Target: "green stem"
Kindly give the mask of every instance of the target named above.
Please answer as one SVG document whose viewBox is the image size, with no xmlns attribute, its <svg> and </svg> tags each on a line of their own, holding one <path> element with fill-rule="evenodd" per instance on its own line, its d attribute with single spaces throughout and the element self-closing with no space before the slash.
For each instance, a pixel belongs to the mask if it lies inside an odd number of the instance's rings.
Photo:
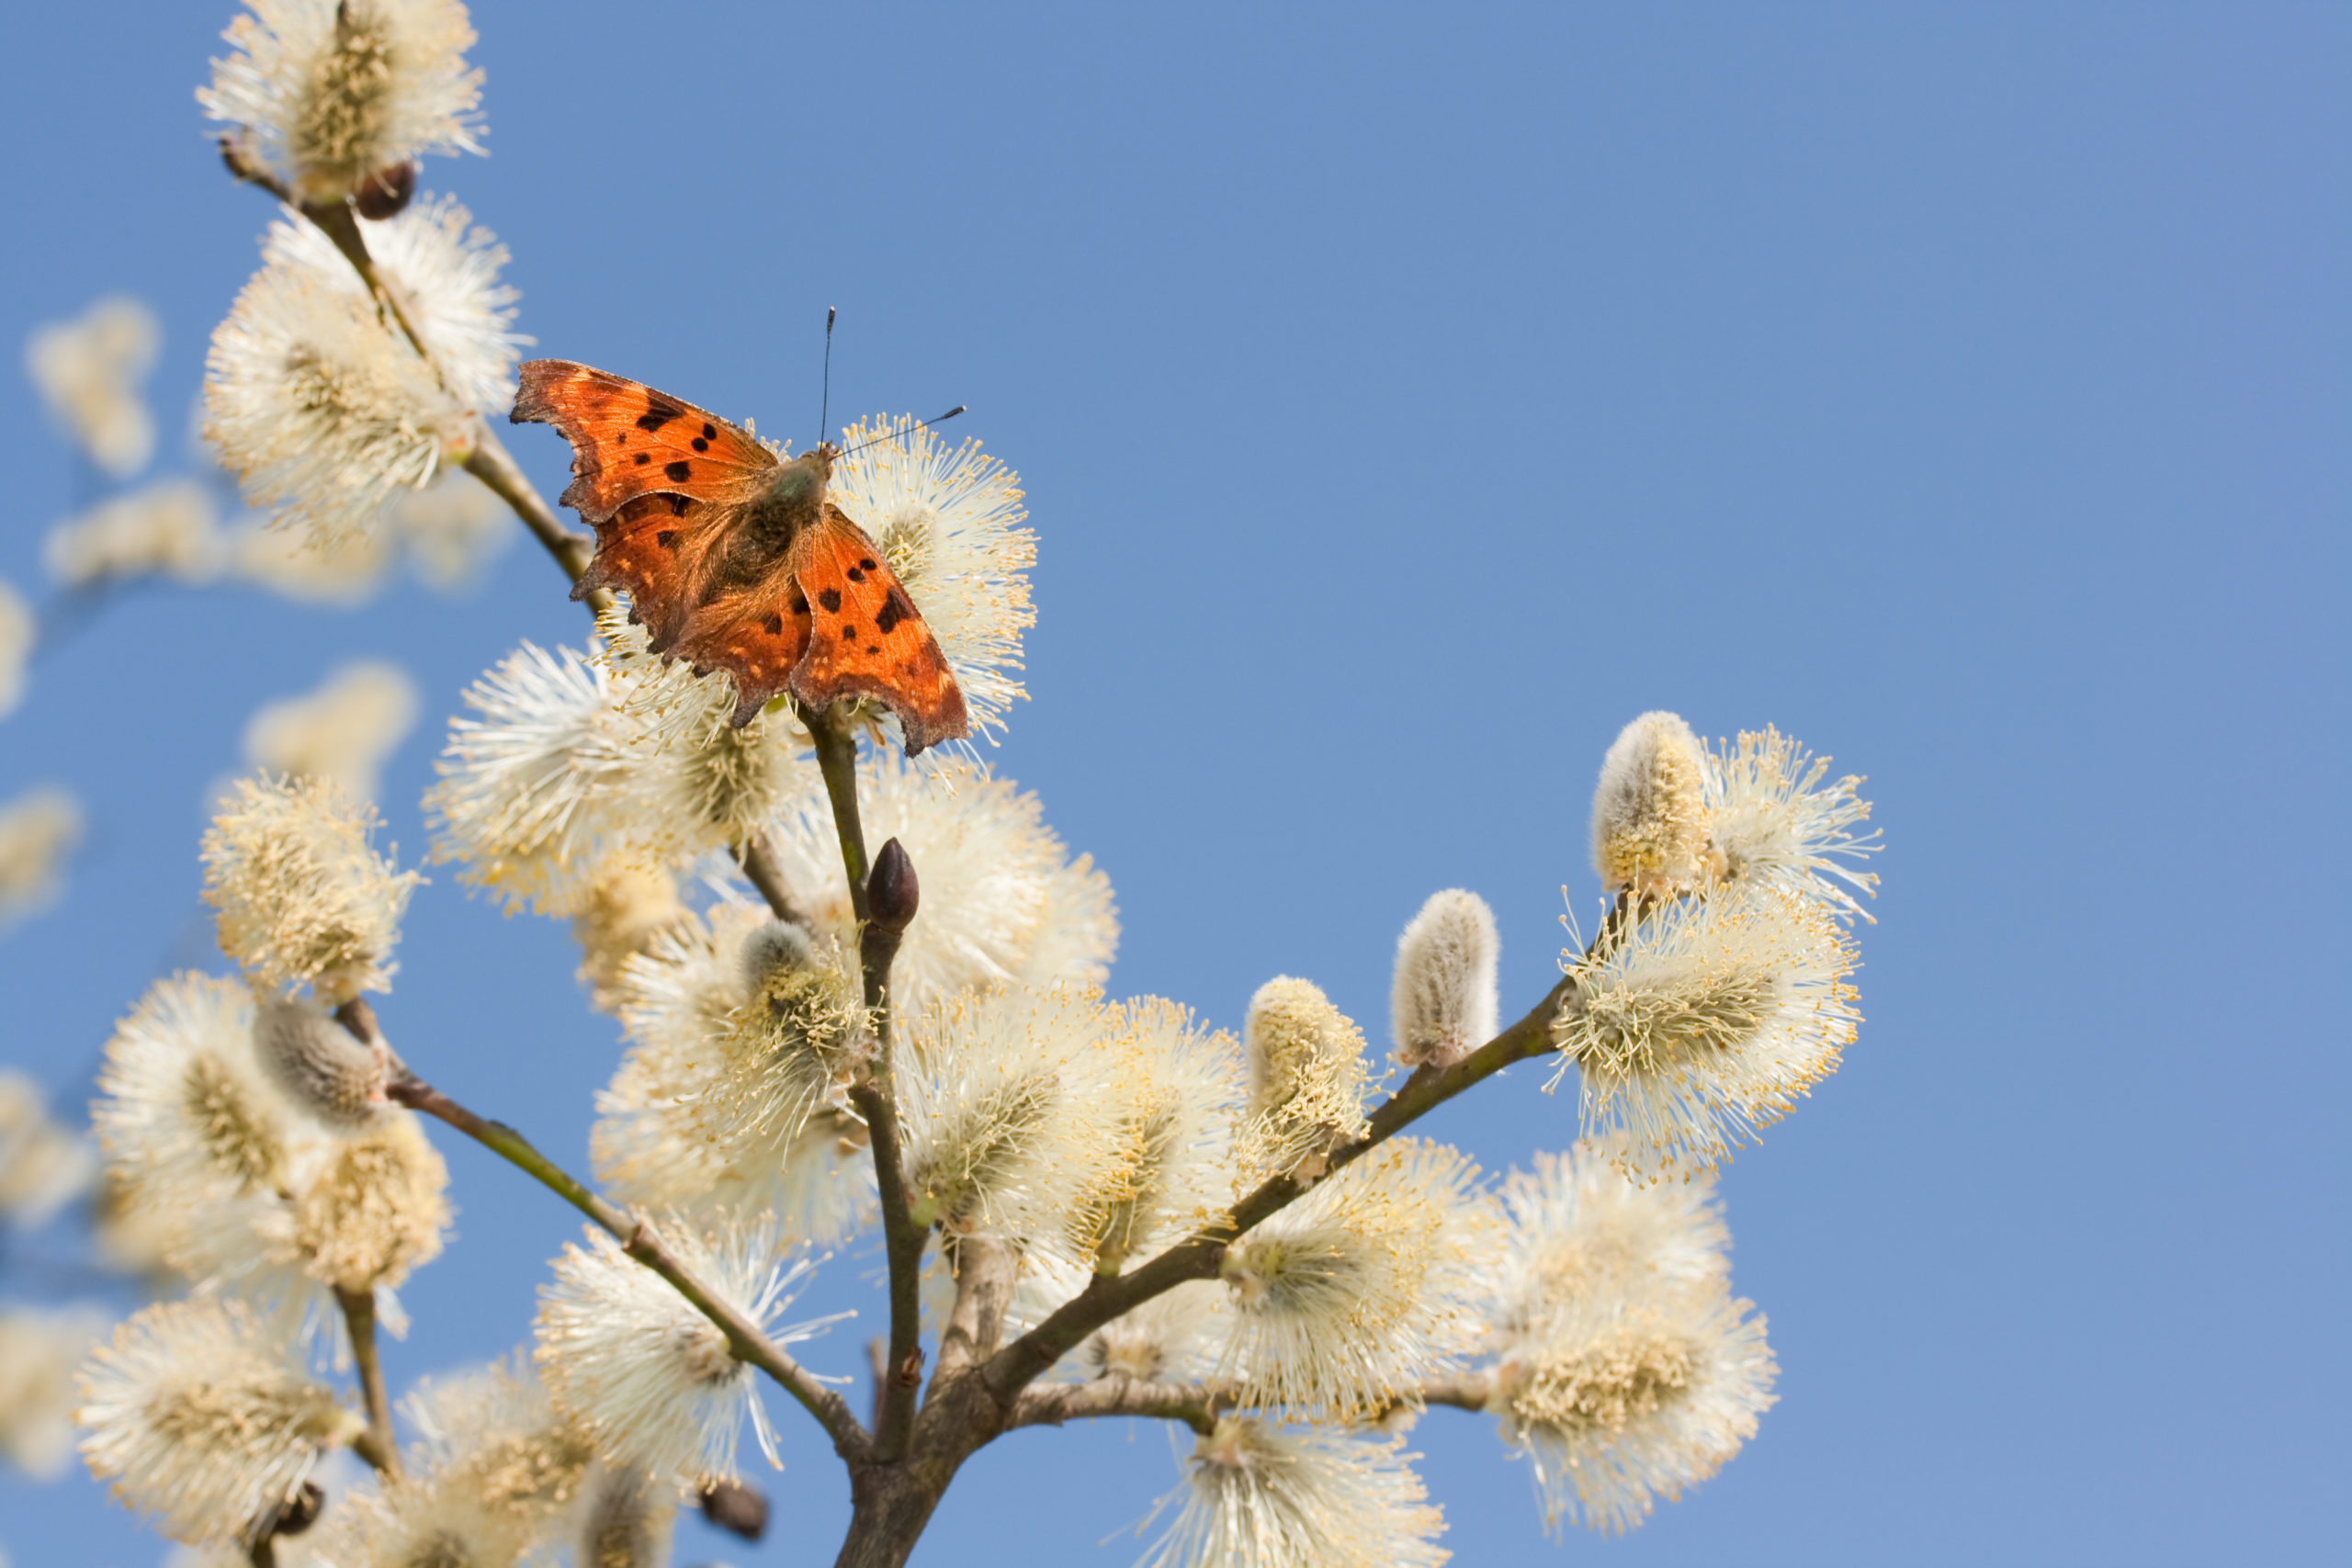
<svg viewBox="0 0 2352 1568">
<path fill-rule="evenodd" d="M 869 865 L 862 828 L 856 791 L 855 743 L 853 736 L 830 710 L 819 713 L 801 706 L 797 711 L 810 735 L 832 810 L 854 916 L 862 931 L 868 919 L 867 880 Z"/>
<path fill-rule="evenodd" d="M 823 1426 L 844 1459 L 864 1455 L 868 1438 L 842 1395 L 820 1382 L 769 1341 L 756 1325 L 719 1299 L 665 1249 L 657 1235 L 640 1220 L 615 1205 L 553 1164 L 515 1130 L 501 1122 L 486 1121 L 411 1075 L 390 1086 L 390 1099 L 441 1120 L 507 1160 L 563 1198 L 622 1245 L 628 1255 L 662 1278 L 726 1336 L 735 1357 L 768 1374 Z"/>
<path fill-rule="evenodd" d="M 375 1302 L 372 1290 L 347 1291 L 338 1287 L 334 1293 L 345 1323 L 368 1424 L 368 1430 L 352 1443 L 353 1450 L 380 1473 L 396 1478 L 401 1472 L 396 1437 L 392 1428 L 389 1402 L 377 1346 Z"/>
<path fill-rule="evenodd" d="M 921 1383 L 921 1272 L 930 1228 L 914 1221 L 904 1168 L 902 1134 L 896 1109 L 888 1005 L 888 973 L 897 947 L 896 932 L 884 932 L 871 924 L 867 882 L 870 869 L 856 796 L 855 740 L 832 712 L 802 708 L 798 716 L 810 734 L 833 814 L 848 886 L 860 931 L 859 951 L 865 1000 L 873 1020 L 876 1046 L 865 1075 L 849 1091 L 851 1102 L 866 1123 L 875 1168 L 888 1278 L 889 1331 L 880 1410 L 874 1436 L 876 1457 L 893 1461 L 904 1452 Z"/>
</svg>

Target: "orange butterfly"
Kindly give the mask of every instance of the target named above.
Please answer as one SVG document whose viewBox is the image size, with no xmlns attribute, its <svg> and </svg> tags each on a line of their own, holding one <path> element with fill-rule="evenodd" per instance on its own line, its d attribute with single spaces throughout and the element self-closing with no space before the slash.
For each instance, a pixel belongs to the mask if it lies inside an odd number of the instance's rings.
<svg viewBox="0 0 2352 1568">
<path fill-rule="evenodd" d="M 934 637 L 874 541 L 826 496 L 837 448 L 825 443 L 785 463 L 734 423 L 640 384 L 571 361 L 538 360 L 524 363 L 511 421 L 551 423 L 572 445 L 574 479 L 560 499 L 596 528 L 596 555 L 571 596 L 605 587 L 624 589 L 655 653 L 690 660 L 697 674 L 723 668 L 736 682 L 738 728 L 786 689 L 814 711 L 847 695 L 876 697 L 899 716 L 909 754 L 969 732 L 965 698 Z"/>
</svg>

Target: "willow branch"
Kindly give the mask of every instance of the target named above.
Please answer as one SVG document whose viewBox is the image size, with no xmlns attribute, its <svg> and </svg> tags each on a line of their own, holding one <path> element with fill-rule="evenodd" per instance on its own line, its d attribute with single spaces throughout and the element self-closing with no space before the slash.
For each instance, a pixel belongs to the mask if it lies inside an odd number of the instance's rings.
<svg viewBox="0 0 2352 1568">
<path fill-rule="evenodd" d="M 874 921 L 869 886 L 869 863 L 857 800 L 854 739 L 834 712 L 800 706 L 797 714 L 811 738 L 832 811 L 846 878 L 860 934 L 859 953 L 865 1002 L 874 1024 L 875 1048 L 863 1076 L 848 1089 L 851 1103 L 868 1127 L 888 1275 L 889 1331 L 880 1410 L 875 1431 L 875 1452 L 884 1460 L 897 1459 L 904 1450 L 922 1381 L 920 1287 L 930 1227 L 914 1223 L 903 1163 L 903 1143 L 894 1093 L 888 977 L 904 925 L 892 929 Z"/>
<path fill-rule="evenodd" d="M 775 857 L 772 844 L 764 834 L 755 834 L 738 848 L 736 855 L 738 865 L 746 878 L 762 896 L 776 918 L 814 931 L 814 919 L 799 904 Z"/>
<path fill-rule="evenodd" d="M 831 710 L 818 711 L 795 704 L 800 719 L 810 734 L 833 814 L 854 917 L 862 929 L 869 916 L 866 883 L 869 868 L 856 792 L 855 745 L 854 737 Z"/>
<path fill-rule="evenodd" d="M 375 264 L 349 202 L 303 203 L 233 136 L 223 136 L 220 146 L 223 162 L 235 178 L 257 186 L 296 210 L 325 234 L 356 270 L 384 313 L 428 367 L 434 363 L 404 297 Z M 506 502 L 573 583 L 579 581 L 593 556 L 593 541 L 565 526 L 533 487 L 493 432 L 477 419 L 476 441 L 462 466 Z M 601 591 L 588 596 L 592 613 L 601 611 L 611 598 Z"/>
<path fill-rule="evenodd" d="M 1215 1276 L 1228 1244 L 1305 1194 L 1310 1184 L 1288 1174 L 1272 1177 L 1235 1205 L 1229 1215 L 1125 1275 L 1093 1277 L 1082 1292 L 989 1360 L 981 1374 L 999 1403 L 1011 1405 L 1019 1393 L 1102 1325 L 1184 1281 Z M 1514 1063 L 1553 1052 L 1552 1025 L 1564 1006 L 1576 1004 L 1573 976 L 1565 976 L 1532 1010 L 1479 1049 L 1449 1067 L 1419 1067 L 1370 1116 L 1367 1134 L 1333 1149 L 1328 1166 L 1333 1174 L 1430 1111 Z"/>
<path fill-rule="evenodd" d="M 1121 1373 L 1083 1382 L 1033 1385 L 1019 1392 L 1007 1424 L 1011 1427 L 1043 1425 L 1058 1426 L 1074 1419 L 1128 1416 L 1180 1421 L 1204 1436 L 1212 1430 L 1220 1407 L 1219 1397 L 1202 1386 L 1148 1382 Z"/>
<path fill-rule="evenodd" d="M 389 1090 L 391 1100 L 444 1122 L 500 1156 L 567 1201 L 622 1245 L 626 1254 L 663 1279 L 727 1337 L 733 1356 L 766 1373 L 819 1421 L 844 1458 L 864 1453 L 868 1437 L 843 1398 L 773 1344 L 754 1324 L 719 1299 L 672 1255 L 651 1229 L 551 1163 L 514 1129 L 500 1122 L 484 1120 L 412 1075 L 397 1080 Z"/>
<path fill-rule="evenodd" d="M 956 1300 L 941 1336 L 937 1371 L 933 1383 L 934 1393 L 944 1381 L 985 1359 L 1001 1342 L 1003 1316 L 1011 1300 L 1018 1267 L 1009 1246 L 996 1237 L 972 1236 L 956 1241 L 953 1253 L 957 1286 Z"/>
<path fill-rule="evenodd" d="M 1139 1417 L 1178 1421 L 1204 1435 L 1212 1430 L 1216 1417 L 1233 1406 L 1229 1394 L 1200 1385 L 1153 1382 L 1115 1373 L 1080 1383 L 1033 1384 L 1018 1393 L 1007 1427 L 1059 1426 L 1070 1420 L 1109 1417 Z M 1383 1408 L 1382 1416 L 1399 1409 L 1443 1405 L 1476 1412 L 1485 1410 L 1492 1389 L 1492 1372 L 1476 1371 L 1424 1381 Z"/>
<path fill-rule="evenodd" d="M 397 1478 L 401 1470 L 387 1393 L 377 1347 L 375 1302 L 372 1290 L 348 1291 L 337 1287 L 334 1293 L 346 1326 L 368 1420 L 368 1429 L 352 1441 L 353 1450 L 379 1472 Z"/>
</svg>

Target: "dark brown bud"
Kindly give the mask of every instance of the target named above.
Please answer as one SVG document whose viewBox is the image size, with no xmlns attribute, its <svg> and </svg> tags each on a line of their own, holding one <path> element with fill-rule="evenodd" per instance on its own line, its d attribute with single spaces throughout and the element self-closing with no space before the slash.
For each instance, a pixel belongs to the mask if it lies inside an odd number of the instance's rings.
<svg viewBox="0 0 2352 1568">
<path fill-rule="evenodd" d="M 769 1503 L 763 1492 L 740 1483 L 721 1481 L 707 1484 L 700 1495 L 700 1506 L 706 1519 L 714 1526 L 749 1542 L 758 1542 L 763 1537 L 769 1519 Z"/>
<path fill-rule="evenodd" d="M 295 1496 L 281 1506 L 268 1532 L 274 1536 L 293 1537 L 304 1533 L 317 1521 L 323 1510 L 325 1496 L 323 1491 L 316 1483 L 305 1481 Z"/>
<path fill-rule="evenodd" d="M 377 220 L 391 218 L 405 209 L 413 194 L 419 171 L 417 162 L 411 160 L 374 172 L 361 181 L 353 194 L 354 206 L 361 217 Z"/>
<path fill-rule="evenodd" d="M 870 870 L 867 885 L 868 913 L 872 923 L 902 932 L 916 916 L 920 900 L 919 881 L 910 858 L 895 837 L 883 845 Z"/>
</svg>

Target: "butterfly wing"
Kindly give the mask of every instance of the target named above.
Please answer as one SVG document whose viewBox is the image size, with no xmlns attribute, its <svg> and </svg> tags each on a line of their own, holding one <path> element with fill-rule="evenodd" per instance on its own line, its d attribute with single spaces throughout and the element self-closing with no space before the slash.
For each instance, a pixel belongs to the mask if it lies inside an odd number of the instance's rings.
<svg viewBox="0 0 2352 1568">
<path fill-rule="evenodd" d="M 805 652 L 792 674 L 790 688 L 803 703 L 819 709 L 845 695 L 869 696 L 888 705 L 900 721 L 910 756 L 943 740 L 969 734 L 964 696 L 929 626 L 872 540 L 839 508 L 827 502 L 817 523 L 800 531 L 787 558 L 808 626 Z"/>
<path fill-rule="evenodd" d="M 628 502 L 659 491 L 711 502 L 742 502 L 756 494 L 779 462 L 748 433 L 714 414 L 632 380 L 567 360 L 533 360 L 519 367 L 519 389 L 510 421 L 550 423 L 567 438 L 573 449 L 573 479 L 559 500 L 601 529 Z"/>
</svg>

